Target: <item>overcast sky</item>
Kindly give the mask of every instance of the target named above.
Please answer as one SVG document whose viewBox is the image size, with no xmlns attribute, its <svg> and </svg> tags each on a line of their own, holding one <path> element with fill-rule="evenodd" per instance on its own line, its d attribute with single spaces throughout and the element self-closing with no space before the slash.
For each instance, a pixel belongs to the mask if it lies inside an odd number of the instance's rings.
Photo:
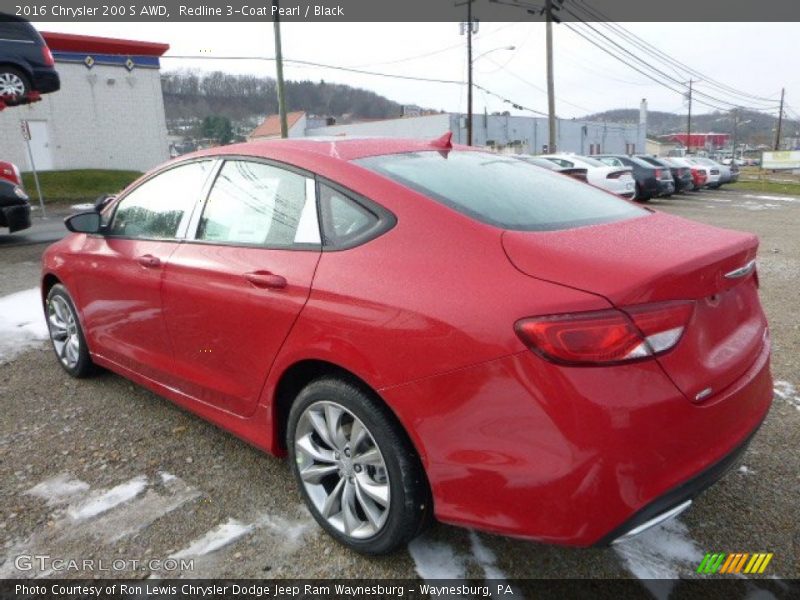
<svg viewBox="0 0 800 600">
<path fill-rule="evenodd" d="M 753 95 L 772 98 L 776 108 L 781 87 L 785 87 L 791 117 L 800 112 L 800 72 L 797 68 L 799 23 L 627 23 L 622 25 L 664 52 L 719 82 Z M 466 81 L 466 44 L 457 23 L 282 23 L 284 57 L 400 75 Z M 555 70 L 557 114 L 568 118 L 614 108 L 638 108 L 640 99 L 647 98 L 651 110 L 686 112 L 684 97 L 657 84 L 589 44 L 562 24 L 555 26 Z M 39 29 L 170 43 L 171 48 L 161 65 L 164 70 L 187 68 L 276 75 L 274 61 L 192 60 L 167 58 L 171 55 L 240 56 L 274 56 L 272 23 L 172 23 L 36 23 Z M 539 23 L 482 23 L 474 41 L 474 82 L 503 97 L 530 108 L 546 112 L 546 98 L 544 25 Z M 369 89 L 401 103 L 451 111 L 466 111 L 466 86 L 402 80 L 289 64 L 284 69 L 286 79 L 323 79 Z M 511 110 L 513 114 L 530 114 L 512 108 L 500 99 L 475 90 L 475 112 Z M 744 104 L 749 102 L 703 82 L 696 88 L 729 103 Z M 748 101 L 769 112 L 771 102 Z M 670 71 L 676 79 L 685 80 L 688 74 Z M 714 109 L 696 105 L 695 112 L 710 112 Z"/>
</svg>

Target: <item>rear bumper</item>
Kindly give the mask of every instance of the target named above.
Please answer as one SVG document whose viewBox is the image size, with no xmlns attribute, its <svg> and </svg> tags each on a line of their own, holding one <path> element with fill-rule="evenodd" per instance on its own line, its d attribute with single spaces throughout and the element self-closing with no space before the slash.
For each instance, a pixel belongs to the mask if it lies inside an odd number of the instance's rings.
<svg viewBox="0 0 800 600">
<path fill-rule="evenodd" d="M 724 476 L 729 470 L 739 462 L 763 422 L 763 419 L 743 442 L 738 445 L 728 454 L 717 462 L 685 482 L 674 488 L 635 513 L 631 518 L 610 532 L 596 544 L 599 546 L 609 545 L 642 532 L 688 508 L 693 499 Z"/>
<path fill-rule="evenodd" d="M 33 69 L 32 85 L 33 89 L 43 94 L 58 91 L 60 88 L 60 78 L 55 69 L 49 68 Z"/>
<path fill-rule="evenodd" d="M 435 515 L 441 521 L 516 537 L 572 546 L 589 546 L 610 541 L 709 485 L 734 461 L 769 410 L 773 396 L 768 340 L 754 364 L 739 380 L 704 403 L 691 403 L 674 385 L 655 360 L 611 367 L 558 367 L 527 351 L 463 370 L 379 391 L 408 430 L 423 460 L 433 492 Z"/>
<path fill-rule="evenodd" d="M 675 184 L 673 180 L 658 180 L 657 185 L 657 189 L 658 195 L 669 195 L 675 193 Z"/>
<path fill-rule="evenodd" d="M 0 207 L 0 226 L 9 228 L 10 233 L 26 229 L 31 227 L 31 206 L 27 204 Z"/>
</svg>

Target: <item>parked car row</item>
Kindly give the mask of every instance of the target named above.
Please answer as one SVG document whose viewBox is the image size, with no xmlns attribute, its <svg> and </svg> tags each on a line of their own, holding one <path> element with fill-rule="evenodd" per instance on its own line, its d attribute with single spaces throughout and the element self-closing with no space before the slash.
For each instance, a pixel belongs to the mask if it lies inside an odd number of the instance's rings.
<svg viewBox="0 0 800 600">
<path fill-rule="evenodd" d="M 644 202 L 656 197 L 668 197 L 675 193 L 698 190 L 704 187 L 715 188 L 738 180 L 739 170 L 737 165 L 726 166 L 704 157 L 659 157 L 644 155 L 607 154 L 592 156 L 584 156 L 566 153 L 537 156 L 521 156 L 522 160 L 551 169 L 550 162 L 563 172 L 577 169 L 586 170 L 585 180 L 591 184 L 626 198 Z"/>
</svg>

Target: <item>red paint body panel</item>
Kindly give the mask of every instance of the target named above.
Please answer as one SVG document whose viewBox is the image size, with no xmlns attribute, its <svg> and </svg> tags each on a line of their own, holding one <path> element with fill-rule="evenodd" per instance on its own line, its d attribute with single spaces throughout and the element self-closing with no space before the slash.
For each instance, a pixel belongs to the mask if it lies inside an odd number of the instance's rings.
<svg viewBox="0 0 800 600">
<path fill-rule="evenodd" d="M 771 405 L 772 383 L 768 365 L 769 347 L 767 343 L 748 373 L 716 400 L 703 405 L 690 404 L 653 361 L 603 368 L 567 368 L 555 366 L 527 351 L 461 371 L 381 391 L 384 397 L 416 435 L 433 488 L 437 518 L 445 522 L 554 543 L 585 546 L 593 544 L 641 508 L 724 457 L 756 428 Z M 421 403 L 420 398 L 436 399 Z"/>
<path fill-rule="evenodd" d="M 386 401 L 420 453 L 433 491 L 436 516 L 443 520 L 511 535 L 573 545 L 593 544 L 647 504 L 717 461 L 743 440 L 763 418 L 770 405 L 769 342 L 753 275 L 732 282 L 721 276 L 755 256 L 756 238 L 656 213 L 618 223 L 539 233 L 509 232 L 479 222 L 348 161 L 362 156 L 437 149 L 428 142 L 399 140 L 289 141 L 244 144 L 202 151 L 198 156 L 262 156 L 330 179 L 393 212 L 397 224 L 374 240 L 344 251 L 274 250 L 185 242 L 148 242 L 72 234 L 50 247 L 44 255 L 43 276 L 61 279 L 74 297 L 94 360 L 199 414 L 261 448 L 282 455 L 275 394 L 283 375 L 301 360 L 325 360 L 358 376 Z M 659 358 L 612 366 L 566 367 L 550 363 L 527 349 L 516 335 L 513 324 L 526 317 L 600 310 L 662 300 L 694 300 L 694 313 L 678 345 Z M 242 274 L 263 270 L 287 278 L 285 289 L 256 288 Z M 687 397 L 710 385 L 714 393 L 701 402 L 687 402 Z M 149 268 L 136 260 L 144 253 L 160 258 L 160 268 Z"/>
<path fill-rule="evenodd" d="M 164 318 L 174 353 L 173 370 L 176 388 L 186 394 L 241 416 L 254 414 L 269 368 L 307 300 L 320 251 L 303 252 L 184 243 L 174 252 L 165 266 L 162 296 Z M 245 278 L 245 273 L 267 271 L 286 277 L 288 285 L 280 290 L 257 288 Z"/>
</svg>

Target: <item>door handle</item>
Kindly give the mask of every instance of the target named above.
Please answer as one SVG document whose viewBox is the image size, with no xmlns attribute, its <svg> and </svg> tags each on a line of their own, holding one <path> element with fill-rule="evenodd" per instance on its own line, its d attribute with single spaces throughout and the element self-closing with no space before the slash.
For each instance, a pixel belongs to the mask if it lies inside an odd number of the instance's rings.
<svg viewBox="0 0 800 600">
<path fill-rule="evenodd" d="M 146 254 L 141 256 L 137 257 L 137 262 L 143 266 L 149 268 L 155 268 L 160 266 L 161 262 L 159 258 L 154 256 L 150 254 Z"/>
<path fill-rule="evenodd" d="M 283 276 L 274 274 L 268 271 L 257 271 L 253 272 L 245 273 L 244 276 L 248 281 L 256 287 L 272 289 L 284 289 L 287 285 L 287 280 Z"/>
</svg>

